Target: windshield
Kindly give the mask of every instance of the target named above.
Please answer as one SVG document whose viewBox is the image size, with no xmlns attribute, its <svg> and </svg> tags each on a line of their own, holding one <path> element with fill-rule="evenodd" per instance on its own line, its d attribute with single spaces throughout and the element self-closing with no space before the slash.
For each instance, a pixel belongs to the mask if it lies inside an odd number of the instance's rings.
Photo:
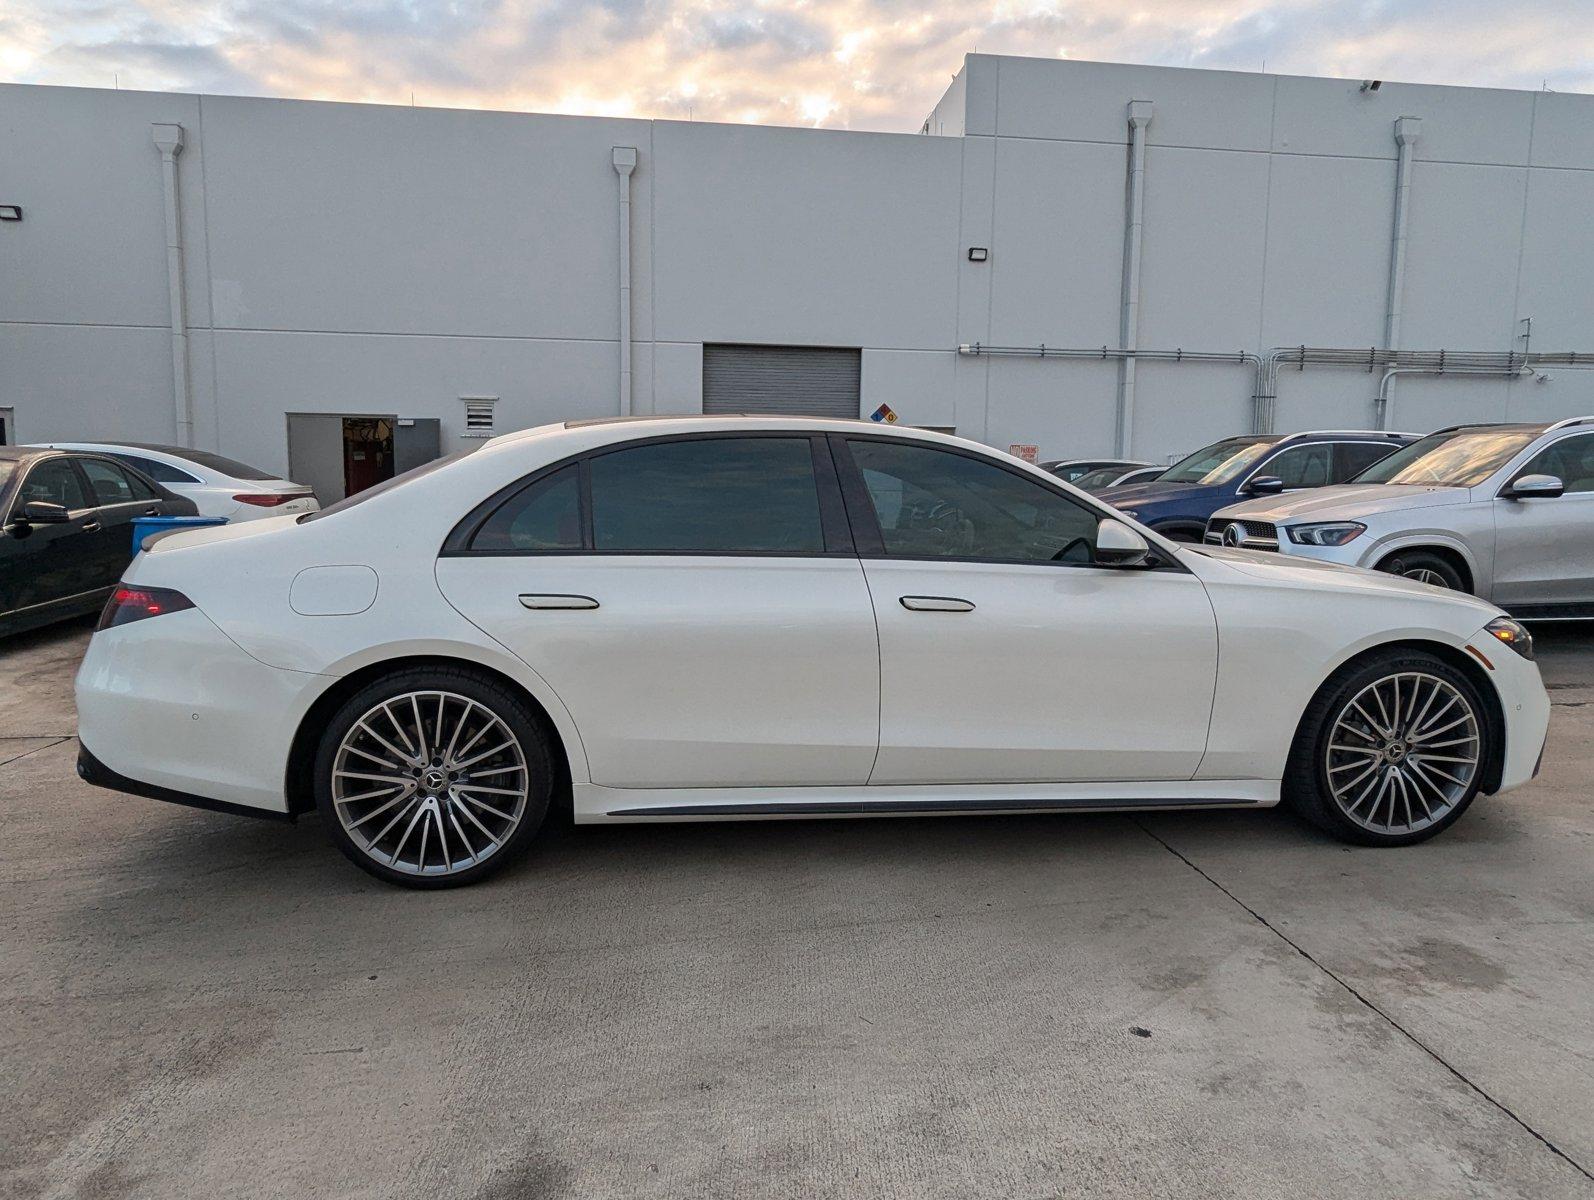
<svg viewBox="0 0 1594 1200">
<path fill-rule="evenodd" d="M 188 460 L 201 466 L 236 479 L 245 480 L 264 480 L 278 478 L 275 474 L 221 455 L 207 451 L 185 448 L 175 452 L 176 456 Z"/>
<path fill-rule="evenodd" d="M 342 512 L 459 460 L 474 451 L 474 447 L 435 459 L 385 480 L 336 502 L 315 512 L 308 513 L 298 519 L 301 524 Z"/>
<path fill-rule="evenodd" d="M 1355 478 L 1353 483 L 1394 484 L 1470 487 L 1480 484 L 1542 433 L 1542 428 L 1483 427 L 1437 432 L 1408 445 L 1374 464 Z"/>
<path fill-rule="evenodd" d="M 1125 473 L 1121 467 L 1108 467 L 1090 471 L 1071 480 L 1075 486 L 1084 490 L 1090 490 L 1107 487 Z"/>
<path fill-rule="evenodd" d="M 1172 466 L 1158 477 L 1157 482 L 1216 485 L 1227 482 L 1240 474 L 1256 462 L 1275 444 L 1278 439 L 1235 438 L 1221 441 L 1201 449 Z"/>
</svg>

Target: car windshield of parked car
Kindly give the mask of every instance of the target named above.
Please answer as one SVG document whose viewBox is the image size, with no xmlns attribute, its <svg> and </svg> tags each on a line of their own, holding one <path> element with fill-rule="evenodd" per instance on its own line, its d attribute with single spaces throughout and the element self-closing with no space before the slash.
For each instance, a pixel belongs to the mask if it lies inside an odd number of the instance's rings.
<svg viewBox="0 0 1594 1200">
<path fill-rule="evenodd" d="M 207 469 L 241 480 L 262 480 L 279 478 L 276 474 L 208 451 L 186 449 L 182 452 L 181 457 Z"/>
<path fill-rule="evenodd" d="M 1228 482 L 1246 470 L 1272 448 L 1278 439 L 1226 439 L 1203 448 L 1170 467 L 1158 477 L 1158 482 L 1213 485 Z"/>
<path fill-rule="evenodd" d="M 1109 486 L 1123 474 L 1123 469 L 1116 467 L 1096 469 L 1069 481 L 1075 486 L 1085 490 L 1090 490 Z"/>
<path fill-rule="evenodd" d="M 1412 443 L 1370 467 L 1351 482 L 1358 483 L 1471 487 L 1481 483 L 1535 439 L 1541 430 L 1534 428 L 1483 427 L 1439 432 Z"/>
<path fill-rule="evenodd" d="M 321 519 L 347 510 L 404 484 L 429 474 L 462 458 L 473 451 L 471 447 L 430 461 L 322 508 L 318 511 L 305 514 L 298 519 L 300 524 Z"/>
</svg>

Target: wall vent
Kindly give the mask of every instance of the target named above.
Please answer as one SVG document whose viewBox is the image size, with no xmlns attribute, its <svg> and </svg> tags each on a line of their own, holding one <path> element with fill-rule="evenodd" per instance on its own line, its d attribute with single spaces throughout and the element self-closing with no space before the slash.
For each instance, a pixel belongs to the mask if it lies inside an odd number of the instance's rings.
<svg viewBox="0 0 1594 1200">
<path fill-rule="evenodd" d="M 490 438 L 494 436 L 495 412 L 498 397 L 461 397 L 465 407 L 465 421 L 462 436 L 472 438 Z"/>
</svg>

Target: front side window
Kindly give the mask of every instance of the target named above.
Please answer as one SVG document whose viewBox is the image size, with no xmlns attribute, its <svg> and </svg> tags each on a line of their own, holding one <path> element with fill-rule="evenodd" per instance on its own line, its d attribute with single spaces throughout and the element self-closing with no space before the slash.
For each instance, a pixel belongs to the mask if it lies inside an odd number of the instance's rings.
<svg viewBox="0 0 1594 1200">
<path fill-rule="evenodd" d="M 1237 477 L 1258 461 L 1268 452 L 1278 439 L 1231 438 L 1218 442 L 1199 450 L 1172 466 L 1159 477 L 1159 482 L 1206 485 L 1216 485 L 1228 482 Z"/>
<path fill-rule="evenodd" d="M 1517 475 L 1545 474 L 1561 479 L 1566 494 L 1594 492 L 1594 433 L 1565 438 L 1550 445 L 1534 456 Z"/>
<path fill-rule="evenodd" d="M 531 553 L 581 550 L 583 544 L 580 511 L 578 467 L 572 464 L 527 486 L 499 506 L 470 539 L 469 550 L 494 553 Z"/>
<path fill-rule="evenodd" d="M 1098 518 L 1094 512 L 1064 496 L 994 464 L 957 453 L 911 444 L 859 440 L 848 443 L 872 501 L 887 555 L 920 558 L 956 558 L 1089 564 L 1093 560 Z"/>
<path fill-rule="evenodd" d="M 17 499 L 17 506 L 32 502 L 47 502 L 61 505 L 72 511 L 94 506 L 85 493 L 79 477 L 69 460 L 60 458 L 45 461 L 32 469 L 23 483 Z"/>
<path fill-rule="evenodd" d="M 1325 486 L 1330 482 L 1330 466 L 1333 447 L 1325 443 L 1292 446 L 1282 451 L 1258 469 L 1257 477 L 1276 477 L 1282 480 L 1287 490 Z"/>
<path fill-rule="evenodd" d="M 1435 433 L 1410 444 L 1376 463 L 1356 478 L 1355 482 L 1470 487 L 1480 484 L 1534 440 L 1543 429 L 1513 427 L 1479 427 Z"/>
<path fill-rule="evenodd" d="M 589 460 L 593 543 L 597 552 L 814 554 L 826 550 L 810 440 L 805 437 L 729 437 L 660 442 L 598 454 Z"/>
</svg>

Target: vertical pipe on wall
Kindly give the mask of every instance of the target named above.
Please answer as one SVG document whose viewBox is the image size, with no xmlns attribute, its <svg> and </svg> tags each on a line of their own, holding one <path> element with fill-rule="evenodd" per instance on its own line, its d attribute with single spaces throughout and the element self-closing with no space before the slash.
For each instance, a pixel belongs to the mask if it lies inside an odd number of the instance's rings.
<svg viewBox="0 0 1594 1200">
<path fill-rule="evenodd" d="M 177 444 L 183 446 L 194 446 L 192 408 L 187 340 L 185 284 L 177 159 L 184 146 L 184 131 L 180 124 L 156 124 L 151 127 L 152 139 L 161 156 L 163 184 L 173 379 L 173 395 Z"/>
<path fill-rule="evenodd" d="M 1394 121 L 1394 135 L 1397 145 L 1397 169 L 1384 336 L 1385 350 L 1400 350 L 1402 305 L 1406 259 L 1409 216 L 1409 195 L 1414 149 L 1421 132 L 1421 118 L 1404 116 Z M 1376 419 L 1378 429 L 1387 428 L 1386 412 L 1393 393 L 1394 379 L 1392 374 L 1384 380 Z"/>
<path fill-rule="evenodd" d="M 1154 105 L 1149 101 L 1137 100 L 1129 103 L 1127 113 L 1129 140 L 1124 262 L 1121 294 L 1120 348 L 1129 351 L 1137 350 L 1144 201 L 1145 130 L 1152 118 Z M 1117 453 L 1128 458 L 1132 449 L 1136 380 L 1136 357 L 1131 353 L 1120 360 L 1117 414 Z"/>
<path fill-rule="evenodd" d="M 638 150 L 633 147 L 613 147 L 612 163 L 618 177 L 619 193 L 619 358 L 620 362 L 619 409 L 621 415 L 626 416 L 633 414 L 632 365 L 631 241 L 631 180 L 638 161 Z"/>
</svg>

